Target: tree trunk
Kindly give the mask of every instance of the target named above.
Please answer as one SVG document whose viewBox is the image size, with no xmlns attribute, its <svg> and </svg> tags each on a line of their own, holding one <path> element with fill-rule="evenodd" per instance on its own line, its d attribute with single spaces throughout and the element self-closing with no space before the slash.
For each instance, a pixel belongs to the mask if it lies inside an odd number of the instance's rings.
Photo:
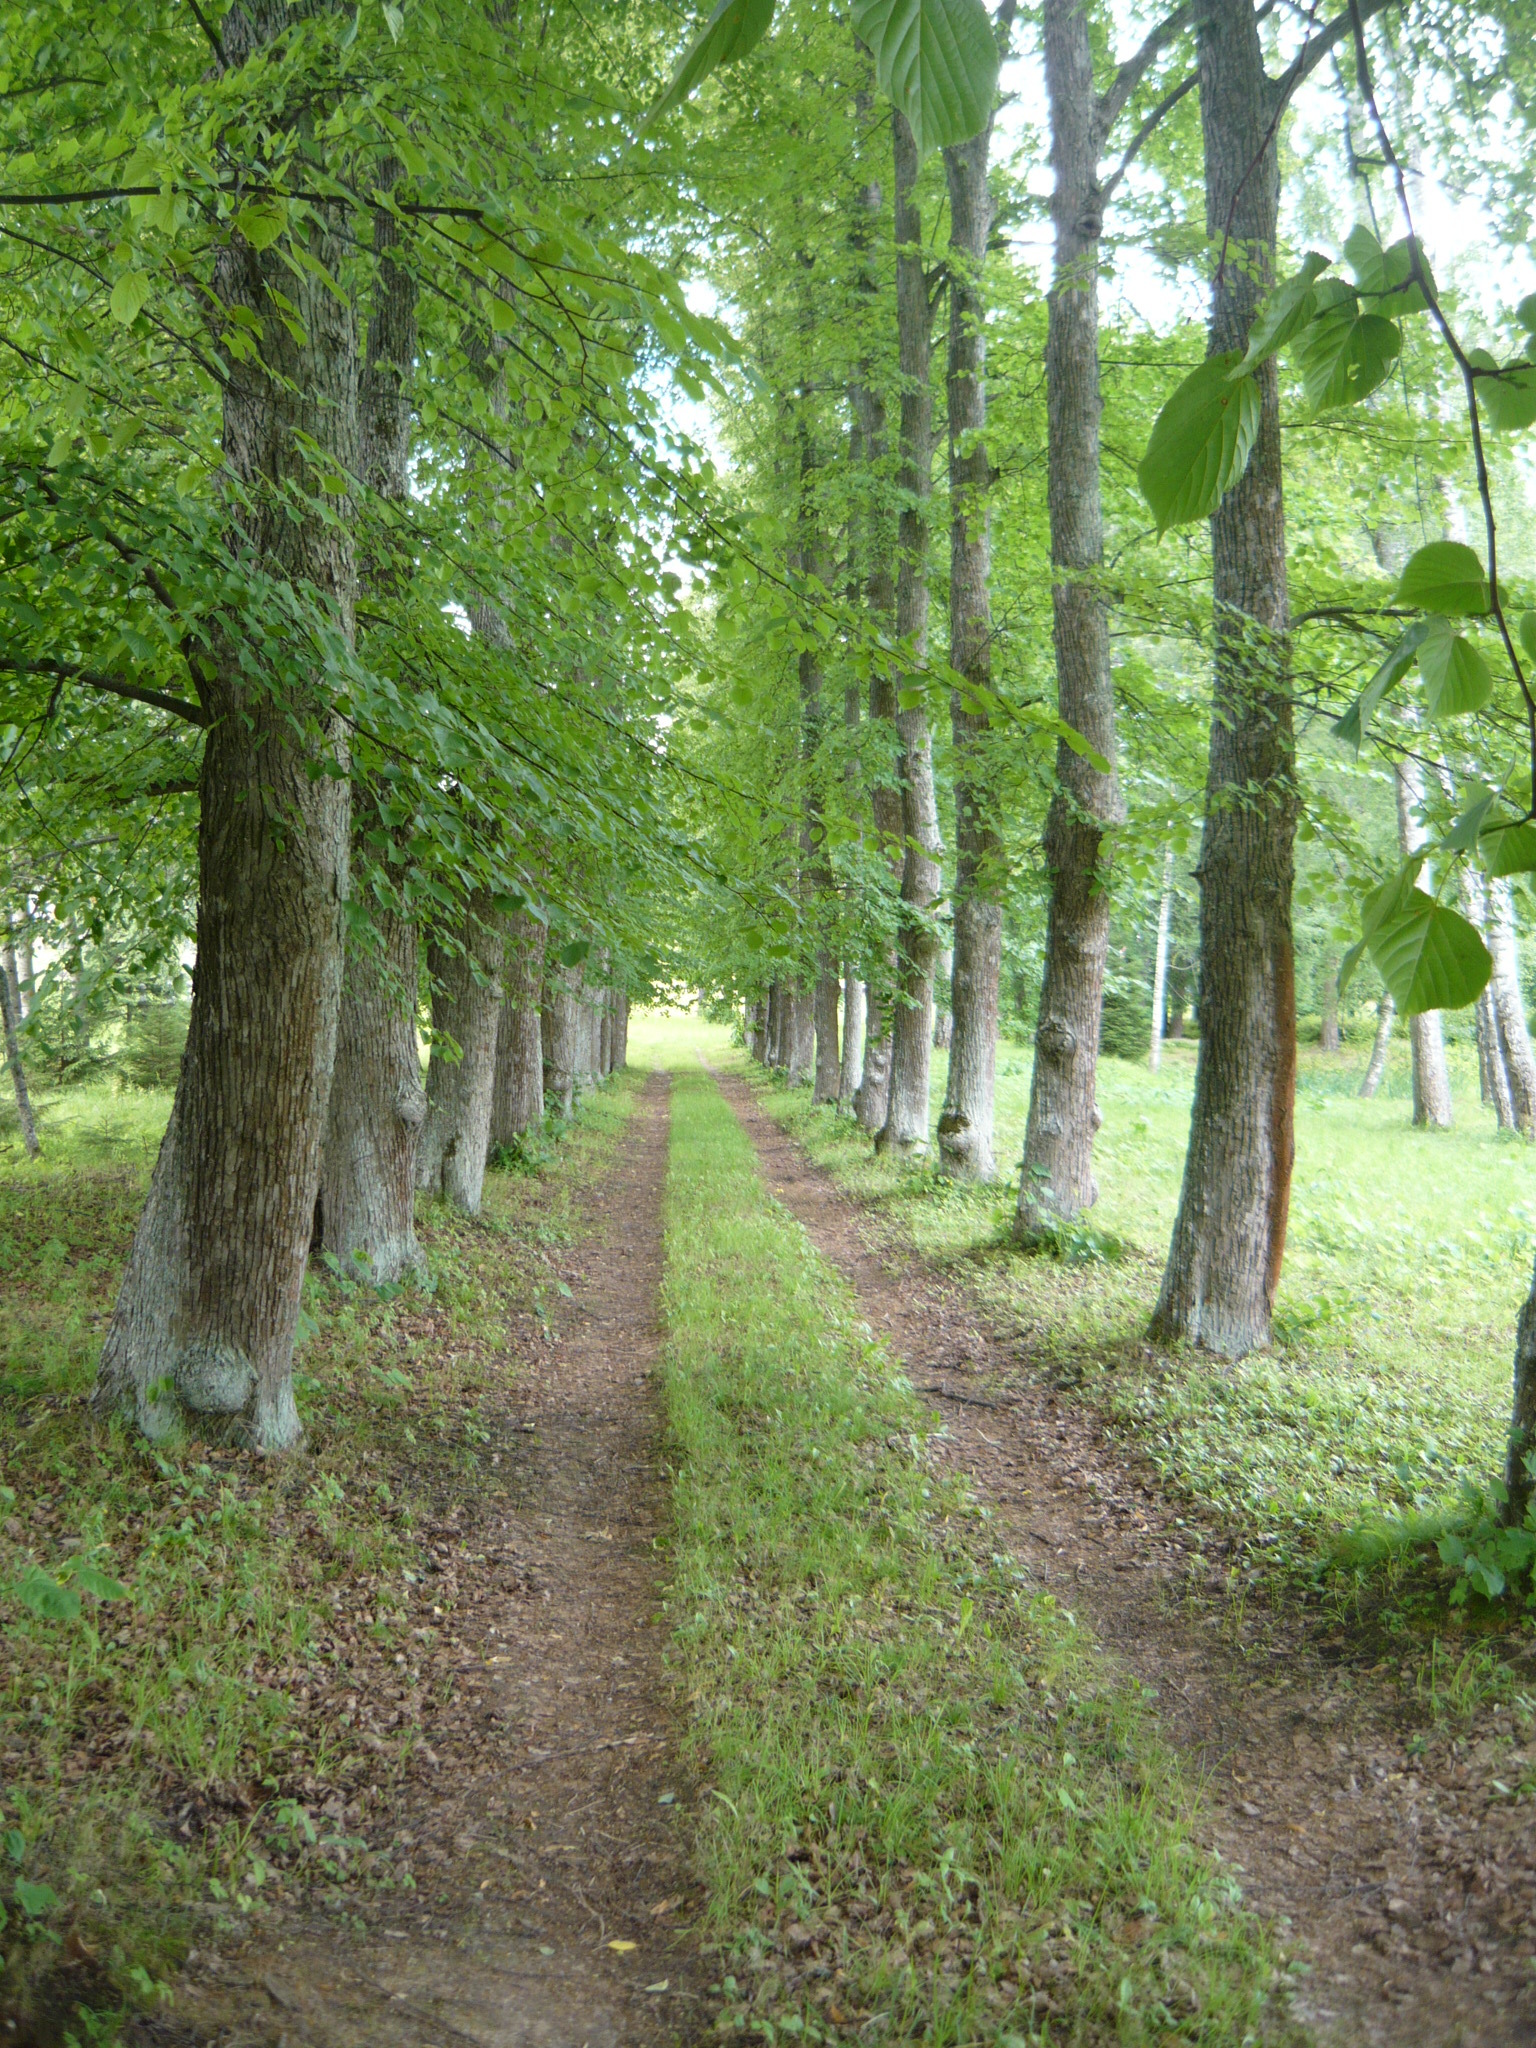
<svg viewBox="0 0 1536 2048">
<path fill-rule="evenodd" d="M 1425 1012 L 1408 1018 L 1412 1061 L 1413 1124 L 1417 1127 L 1449 1128 L 1452 1121 L 1452 1099 L 1439 1012 Z M 1396 766 L 1396 794 L 1400 847 L 1405 858 L 1418 850 L 1425 838 L 1418 819 L 1422 803 L 1422 778 L 1417 760 L 1405 754 Z"/>
<path fill-rule="evenodd" d="M 627 1038 L 630 1003 L 629 993 L 622 988 L 618 991 L 616 1013 L 616 1033 L 614 1053 L 614 1064 L 616 1072 L 627 1069 Z"/>
<path fill-rule="evenodd" d="M 548 1112 L 563 1119 L 573 1115 L 580 1059 L 579 1033 L 581 1022 L 580 986 L 581 969 L 556 965 L 551 973 L 546 966 L 545 1001 L 541 1016 L 541 1032 L 545 1064 L 544 1086 Z"/>
<path fill-rule="evenodd" d="M 1330 952 L 1325 961 L 1318 1046 L 1323 1053 L 1338 1054 L 1341 1044 L 1339 1017 L 1338 979 L 1340 962 L 1337 954 Z"/>
<path fill-rule="evenodd" d="M 1508 879 L 1498 878 L 1488 884 L 1489 917 L 1494 971 L 1491 984 L 1503 1067 L 1506 1074 L 1514 1125 L 1528 1138 L 1536 1136 L 1536 1065 L 1525 1015 L 1513 902 Z"/>
<path fill-rule="evenodd" d="M 611 991 L 606 991 L 599 1018 L 599 1052 L 600 1070 L 605 1080 L 612 1070 L 612 1027 L 613 1023 Z"/>
<path fill-rule="evenodd" d="M 1284 1249 L 1294 1151 L 1295 997 L 1291 911 L 1296 807 L 1277 363 L 1272 357 L 1256 374 L 1261 402 L 1259 433 L 1245 474 L 1226 494 L 1211 520 L 1215 649 L 1214 703 L 1201 867 L 1200 1035 L 1190 1140 L 1180 1206 L 1152 1330 L 1163 1340 L 1186 1338 L 1233 1357 L 1267 1344 Z M 1278 184 L 1276 91 L 1265 75 L 1253 0 L 1212 0 L 1198 30 L 1201 113 L 1205 145 L 1208 238 L 1226 251 L 1214 281 L 1210 349 L 1244 349 L 1254 312 L 1273 282 Z"/>
<path fill-rule="evenodd" d="M 750 1006 L 747 1039 L 751 1056 L 765 1066 L 768 1058 L 768 1008 L 766 999 L 759 999 Z"/>
<path fill-rule="evenodd" d="M 377 944 L 353 942 L 346 961 L 320 1180 L 317 1239 L 349 1275 L 360 1274 L 376 1283 L 394 1283 L 424 1269 L 414 1232 L 415 1153 L 426 1111 L 417 1038 L 418 937 L 415 922 L 381 899 L 374 902 L 373 921 Z M 400 237 L 396 220 L 381 208 L 375 215 L 376 287 L 359 390 L 361 474 L 369 489 L 386 502 L 401 504 L 408 497 L 411 435 L 410 383 L 417 339 L 415 284 L 409 272 L 390 259 Z M 359 792 L 354 872 L 365 872 L 368 846 L 381 838 L 373 791 L 365 787 Z M 361 588 L 384 593 L 400 579 L 401 564 L 372 554 L 361 563 Z"/>
<path fill-rule="evenodd" d="M 37 1159 L 40 1151 L 28 1086 L 21 1056 L 18 1025 L 18 1005 L 8 972 L 0 970 L 0 1019 L 3 1023 L 6 1056 L 12 1080 L 23 1144 L 29 1159 Z"/>
<path fill-rule="evenodd" d="M 1108 619 L 1102 582 L 1103 547 L 1098 340 L 1098 268 L 1103 206 L 1097 168 L 1103 141 L 1093 79 L 1089 17 L 1076 0 L 1048 0 L 1044 33 L 1052 128 L 1054 272 L 1048 310 L 1047 359 L 1048 488 L 1053 574 L 1053 638 L 1060 715 L 1109 765 L 1105 774 L 1064 743 L 1057 745 L 1056 779 L 1043 839 L 1051 890 L 1016 1229 L 1026 1243 L 1053 1217 L 1071 1218 L 1097 1200 L 1091 1150 L 1098 1123 L 1096 1080 L 1110 903 L 1105 881 L 1109 834 L 1124 815 L 1115 771 L 1116 737 Z"/>
<path fill-rule="evenodd" d="M 1174 865 L 1174 850 L 1171 845 L 1165 851 L 1162 891 L 1160 898 L 1154 963 L 1149 1068 L 1155 1073 L 1160 1067 L 1163 1041 Z"/>
<path fill-rule="evenodd" d="M 490 1139 L 492 1147 L 508 1147 L 542 1122 L 544 1111 L 543 1037 L 540 1004 L 547 936 L 546 925 L 525 911 L 512 918 L 507 942 L 503 1008 L 497 1033 Z"/>
<path fill-rule="evenodd" d="M 1513 1378 L 1512 1418 L 1507 1452 L 1505 1482 L 1508 1496 L 1501 1518 L 1509 1527 L 1523 1525 L 1533 1492 L 1533 1480 L 1525 1462 L 1536 1450 L 1536 1272 L 1533 1272 L 1532 1286 L 1518 1319 Z"/>
<path fill-rule="evenodd" d="M 988 759 L 990 723 L 983 701 L 959 688 L 951 691 L 956 830 L 949 1030 L 939 1040 L 950 1048 L 946 1093 L 937 1129 L 941 1166 L 952 1176 L 983 1181 L 993 1178 L 996 1047 L 1001 959 L 1003 860 L 997 794 Z M 951 214 L 947 395 L 951 522 L 949 621 L 950 665 L 973 691 L 990 692 L 992 684 L 989 511 L 992 471 L 986 444 L 986 354 L 984 269 L 994 210 L 988 179 L 991 118 L 979 135 L 943 151 Z"/>
<path fill-rule="evenodd" d="M 293 635 L 294 671 L 250 681 L 253 644 L 237 619 L 222 623 L 197 679 L 209 723 L 200 778 L 197 956 L 190 1025 L 177 1093 L 98 1368 L 97 1402 L 104 1410 L 131 1405 L 148 1434 L 162 1436 L 181 1420 L 270 1452 L 292 1445 L 302 1433 L 291 1378 L 293 1340 L 311 1237 L 339 1011 L 350 816 L 345 727 L 317 685 L 321 653 Z M 281 587 L 316 590 L 334 633 L 353 639 L 356 585 L 347 500 L 328 499 L 326 518 L 306 509 L 291 482 L 320 497 L 306 443 L 326 471 L 352 475 L 358 460 L 356 331 L 350 304 L 334 287 L 347 262 L 342 223 L 324 201 L 312 202 L 301 231 L 312 270 L 290 261 L 283 241 L 257 252 L 236 231 L 215 250 L 212 303 L 251 315 L 251 353 L 228 361 L 223 389 L 223 458 L 232 509 L 230 551 Z M 235 7 L 220 25 L 227 63 L 236 67 L 289 24 L 286 11 Z"/>
<path fill-rule="evenodd" d="M 927 1150 L 933 1017 L 933 972 L 939 946 L 931 914 L 942 886 L 938 858 L 941 850 L 929 728 L 923 702 L 902 709 L 898 692 L 895 722 L 900 743 L 903 853 L 896 993 L 891 1022 L 892 1046 L 886 1121 L 876 1141 L 876 1151 L 915 1156 Z M 905 115 L 893 109 L 898 338 L 902 371 L 896 636 L 916 672 L 927 659 L 927 524 L 932 471 L 931 308 L 922 259 L 922 227 L 914 196 L 918 170 L 917 148 Z"/>
<path fill-rule="evenodd" d="M 871 984 L 866 985 L 865 1044 L 861 1076 L 854 1098 L 854 1114 L 860 1128 L 877 1137 L 885 1123 L 888 1103 L 891 1039 L 886 1010 Z"/>
<path fill-rule="evenodd" d="M 835 1103 L 839 1098 L 841 1067 L 839 1036 L 839 982 L 835 960 L 823 953 L 819 958 L 819 969 L 814 992 L 815 1075 L 812 1098 L 814 1104 Z"/>
<path fill-rule="evenodd" d="M 935 995 L 934 1050 L 949 1051 L 953 1038 L 953 986 L 955 966 L 955 952 L 953 947 L 940 949 L 935 974 Z"/>
<path fill-rule="evenodd" d="M 862 1080 L 866 1014 L 865 988 L 850 962 L 845 968 L 843 980 L 842 1056 L 837 1101 L 852 1107 Z"/>
<path fill-rule="evenodd" d="M 469 901 L 455 948 L 434 937 L 428 949 L 434 1039 L 427 1079 L 427 1117 L 420 1144 L 417 1173 L 418 1186 L 470 1215 L 479 1214 L 490 1134 L 505 949 L 505 929 L 486 891 L 476 891 Z M 440 1041 L 451 1038 L 461 1057 L 452 1060 Z"/>
<path fill-rule="evenodd" d="M 787 1039 L 785 1065 L 787 1086 L 798 1088 L 815 1068 L 815 1020 L 812 993 L 803 982 L 796 981 L 789 984 L 785 1007 L 786 1035 Z"/>
<path fill-rule="evenodd" d="M 1395 1016 L 1395 1002 L 1390 993 L 1384 993 L 1378 1002 L 1378 1023 L 1370 1059 L 1358 1092 L 1362 1099 L 1374 1098 L 1385 1072 Z"/>
</svg>

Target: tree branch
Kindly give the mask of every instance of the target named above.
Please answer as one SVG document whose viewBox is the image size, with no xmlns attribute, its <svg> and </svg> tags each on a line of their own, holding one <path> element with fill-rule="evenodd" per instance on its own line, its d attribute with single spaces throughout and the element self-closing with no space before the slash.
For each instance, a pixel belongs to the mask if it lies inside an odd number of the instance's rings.
<svg viewBox="0 0 1536 2048">
<path fill-rule="evenodd" d="M 1115 170 L 1102 186 L 1102 203 L 1106 205 L 1111 195 L 1142 148 L 1166 116 L 1199 82 L 1199 72 L 1192 72 L 1151 111 L 1136 132 Z"/>
<path fill-rule="evenodd" d="M 158 709 L 200 728 L 206 728 L 210 721 L 201 706 L 181 698 L 84 668 L 80 665 L 45 659 L 33 661 L 18 660 L 0 656 L 0 672 L 44 675 L 61 681 L 73 681 L 95 690 Z"/>
<path fill-rule="evenodd" d="M 1196 20 L 1202 0 L 1185 0 L 1183 4 L 1154 28 L 1134 55 L 1119 66 L 1109 87 L 1099 98 L 1096 110 L 1096 127 L 1101 146 L 1147 71 L 1164 48 Z"/>
<path fill-rule="evenodd" d="M 222 41 L 204 14 L 197 0 L 187 0 L 188 6 L 214 53 L 222 70 L 228 68 L 228 62 Z"/>
<path fill-rule="evenodd" d="M 1337 45 L 1353 35 L 1356 10 L 1352 5 L 1338 15 L 1314 37 L 1309 34 L 1296 58 L 1278 80 L 1271 81 L 1272 88 L 1277 93 L 1279 107 L 1283 110 L 1296 89 Z M 1358 14 L 1361 24 L 1384 10 L 1390 0 L 1359 0 Z"/>
</svg>

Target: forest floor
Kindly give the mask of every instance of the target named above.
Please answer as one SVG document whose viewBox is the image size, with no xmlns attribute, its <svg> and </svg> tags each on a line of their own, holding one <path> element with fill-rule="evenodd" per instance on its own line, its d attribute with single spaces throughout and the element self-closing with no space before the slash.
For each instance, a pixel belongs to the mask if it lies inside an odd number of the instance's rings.
<svg viewBox="0 0 1536 2048">
<path fill-rule="evenodd" d="M 642 1072 L 618 1078 L 552 1152 L 491 1176 L 479 1224 L 423 1212 L 436 1288 L 379 1299 L 314 1278 L 299 1388 L 309 1443 L 291 1462 L 147 1451 L 93 1423 L 83 1397 L 142 1184 L 142 1171 L 63 1164 L 0 1185 L 0 1424 L 11 1447 L 0 1492 L 0 1585 L 62 1585 L 85 1564 L 124 1583 L 66 1620 L 25 1601 L 6 1612 L 0 1680 L 0 1847 L 10 1864 L 0 2040 L 177 2048 L 664 2048 L 728 2036 L 807 2042 L 1317 2044 L 1489 2048 L 1536 2040 L 1532 1719 L 1505 1641 L 1498 1672 L 1387 1625 L 1381 1604 L 1309 1595 L 1251 1519 L 1198 1500 L 1027 1328 L 984 1257 L 918 1245 L 908 1204 L 856 1199 L 785 1126 L 838 1162 L 807 1110 L 707 1030 L 637 1030 Z"/>
</svg>

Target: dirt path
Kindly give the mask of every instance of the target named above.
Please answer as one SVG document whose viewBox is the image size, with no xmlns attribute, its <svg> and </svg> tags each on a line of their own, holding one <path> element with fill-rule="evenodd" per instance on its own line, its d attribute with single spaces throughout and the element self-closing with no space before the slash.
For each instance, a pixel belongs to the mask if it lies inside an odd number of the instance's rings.
<svg viewBox="0 0 1536 2048">
<path fill-rule="evenodd" d="M 1125 1449 L 1033 1375 L 1019 1345 L 993 1328 L 962 1286 L 879 1229 L 760 1108 L 744 1081 L 718 1077 L 758 1150 L 770 1185 L 853 1285 L 867 1321 L 891 1341 L 917 1387 L 935 1397 L 950 1431 L 951 1452 L 1006 1522 L 1017 1553 L 1123 1666 L 1156 1690 L 1167 1736 L 1207 1779 L 1211 1842 L 1241 1873 L 1249 1902 L 1290 1926 L 1293 1951 L 1308 1964 L 1292 2007 L 1333 2048 L 1528 2048 L 1536 2039 L 1536 1832 L 1512 1795 L 1536 1764 L 1496 1736 L 1471 1748 L 1417 1735 L 1411 1705 L 1382 1673 L 1351 1664 L 1347 1642 L 1318 1643 L 1302 1617 L 1267 1611 L 1230 1584 L 1219 1544 L 1185 1524 Z"/>
<path fill-rule="evenodd" d="M 707 2033 L 706 1972 L 678 1928 L 698 1898 L 687 1865 L 689 1786 L 676 1767 L 661 1659 L 657 1551 L 666 1503 L 656 1457 L 658 1417 L 649 1379 L 656 1355 L 668 1112 L 666 1079 L 653 1076 L 585 1217 L 589 1230 L 550 1344 L 514 1362 L 495 1416 L 490 1461 L 512 1474 L 508 1493 L 452 1503 L 429 1532 L 445 1613 L 436 1656 L 447 1677 L 420 1719 L 430 1750 L 414 1768 L 396 1841 L 412 1859 L 417 1891 L 383 1893 L 365 1925 L 279 1923 L 234 1955 L 193 1957 L 170 2023 L 141 2030 L 141 2039 L 284 2048 L 670 2048 Z"/>
</svg>

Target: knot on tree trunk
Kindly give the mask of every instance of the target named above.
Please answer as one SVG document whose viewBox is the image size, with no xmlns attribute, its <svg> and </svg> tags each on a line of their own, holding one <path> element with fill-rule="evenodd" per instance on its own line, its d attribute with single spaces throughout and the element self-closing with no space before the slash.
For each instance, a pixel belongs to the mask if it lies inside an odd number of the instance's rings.
<svg viewBox="0 0 1536 2048">
<path fill-rule="evenodd" d="M 1074 1057 L 1079 1040 L 1070 1025 L 1060 1018 L 1052 1018 L 1043 1022 L 1037 1034 L 1037 1045 L 1040 1051 L 1053 1059 L 1064 1062 Z"/>
</svg>

